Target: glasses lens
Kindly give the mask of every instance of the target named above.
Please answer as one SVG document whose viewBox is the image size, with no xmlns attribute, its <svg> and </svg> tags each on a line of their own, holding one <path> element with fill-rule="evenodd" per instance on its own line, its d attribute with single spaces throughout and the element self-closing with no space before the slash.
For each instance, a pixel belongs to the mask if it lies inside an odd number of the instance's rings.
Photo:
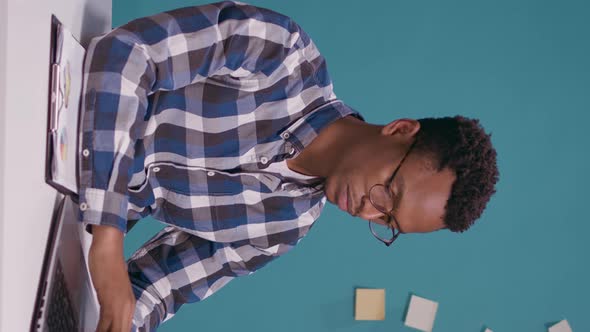
<svg viewBox="0 0 590 332">
<path fill-rule="evenodd" d="M 377 222 L 371 221 L 370 223 L 370 227 L 372 232 L 374 236 L 384 241 L 389 241 L 394 237 L 394 233 L 392 229 L 391 228 L 387 226 L 382 224 L 378 224 Z"/>
<path fill-rule="evenodd" d="M 370 199 L 375 207 L 380 210 L 384 213 L 388 213 L 393 207 L 393 199 L 389 190 L 384 186 L 379 184 L 373 187 L 370 192 Z"/>
</svg>

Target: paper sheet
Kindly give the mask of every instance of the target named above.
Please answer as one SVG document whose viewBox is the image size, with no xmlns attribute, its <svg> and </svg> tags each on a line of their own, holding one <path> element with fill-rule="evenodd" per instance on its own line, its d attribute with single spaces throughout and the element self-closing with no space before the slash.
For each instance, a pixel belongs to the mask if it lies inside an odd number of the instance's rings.
<svg viewBox="0 0 590 332">
<path fill-rule="evenodd" d="M 84 57 L 86 51 L 73 36 L 68 29 L 61 25 L 58 32 L 56 61 L 59 65 L 59 85 L 55 96 L 58 102 L 58 109 L 56 114 L 57 120 L 56 130 L 52 135 L 53 143 L 52 175 L 54 181 L 74 192 L 77 192 L 76 179 L 76 158 L 78 157 L 76 141 L 78 134 L 79 103 L 81 96 Z"/>
</svg>

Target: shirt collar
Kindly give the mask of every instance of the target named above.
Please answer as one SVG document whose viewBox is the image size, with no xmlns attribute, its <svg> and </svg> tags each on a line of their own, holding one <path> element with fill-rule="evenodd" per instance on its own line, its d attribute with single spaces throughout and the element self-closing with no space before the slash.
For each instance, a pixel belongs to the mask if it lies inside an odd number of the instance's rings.
<svg viewBox="0 0 590 332">
<path fill-rule="evenodd" d="M 328 126 L 329 124 L 346 116 L 351 115 L 356 117 L 361 120 L 366 122 L 363 116 L 357 111 L 338 99 L 333 99 L 315 108 L 297 120 L 285 130 L 280 135 L 283 140 L 289 143 L 296 149 L 296 153 L 299 153 L 315 139 L 323 128 Z"/>
</svg>

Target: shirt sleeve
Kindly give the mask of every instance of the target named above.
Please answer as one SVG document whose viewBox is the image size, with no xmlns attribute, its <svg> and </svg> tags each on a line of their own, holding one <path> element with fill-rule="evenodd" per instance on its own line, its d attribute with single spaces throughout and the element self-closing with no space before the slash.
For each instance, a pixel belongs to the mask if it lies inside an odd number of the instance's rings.
<svg viewBox="0 0 590 332">
<path fill-rule="evenodd" d="M 173 317 L 184 304 L 199 302 L 213 294 L 237 277 L 251 274 L 292 249 L 297 243 L 278 244 L 267 250 L 261 250 L 243 241 L 239 243 L 227 243 L 213 242 L 185 232 L 173 226 L 167 226 L 128 259 L 127 267 L 136 301 L 133 323 L 134 328 L 141 332 L 155 331 L 160 324 Z"/>
<path fill-rule="evenodd" d="M 125 233 L 129 206 L 128 185 L 132 175 L 134 157 L 141 144 L 146 125 L 150 115 L 150 96 L 159 90 L 175 90 L 216 75 L 230 75 L 240 79 L 260 77 L 269 77 L 293 55 L 300 61 L 305 54 L 304 47 L 314 54 L 312 41 L 295 22 L 288 17 L 276 12 L 235 1 L 225 1 L 206 5 L 181 8 L 134 20 L 106 34 L 91 39 L 87 50 L 84 68 L 83 121 L 81 136 L 80 186 L 79 191 L 80 221 L 86 224 L 111 225 Z M 322 58 L 316 56 L 310 63 L 318 69 L 322 68 Z M 322 77 L 322 71 L 318 70 L 318 77 Z"/>
</svg>

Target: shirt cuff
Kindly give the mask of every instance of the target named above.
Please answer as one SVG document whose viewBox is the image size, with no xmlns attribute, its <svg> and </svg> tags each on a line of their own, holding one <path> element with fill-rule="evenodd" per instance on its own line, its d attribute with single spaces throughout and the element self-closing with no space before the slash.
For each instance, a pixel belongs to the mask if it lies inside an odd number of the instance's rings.
<svg viewBox="0 0 590 332">
<path fill-rule="evenodd" d="M 117 228 L 124 234 L 126 234 L 127 216 L 128 212 L 129 196 L 120 193 L 94 188 L 82 188 L 79 194 L 79 219 L 83 224 L 87 232 L 92 233 L 90 225 L 109 225 Z"/>
</svg>

